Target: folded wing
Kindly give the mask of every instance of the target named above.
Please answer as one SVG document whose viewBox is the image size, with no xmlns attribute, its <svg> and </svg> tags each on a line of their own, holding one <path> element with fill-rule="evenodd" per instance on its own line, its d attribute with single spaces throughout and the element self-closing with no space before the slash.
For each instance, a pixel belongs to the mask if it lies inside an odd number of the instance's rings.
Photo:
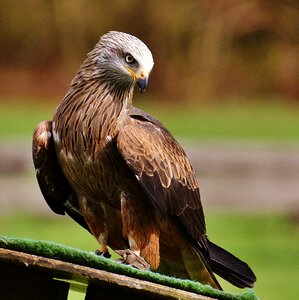
<svg viewBox="0 0 299 300">
<path fill-rule="evenodd" d="M 62 171 L 56 154 L 54 142 L 52 134 L 52 121 L 43 121 L 34 129 L 32 148 L 33 161 L 36 173 L 37 180 L 41 191 L 47 203 L 54 213 L 63 215 L 66 213 L 78 223 L 86 229 L 89 230 L 87 225 L 83 217 L 80 213 L 78 207 L 78 203 L 76 195 L 69 183 L 65 177 Z"/>
<path fill-rule="evenodd" d="M 130 113 L 130 118 L 126 125 L 121 129 L 117 139 L 117 148 L 135 175 L 146 194 L 156 210 L 157 214 L 162 217 L 166 215 L 171 216 L 194 241 L 201 241 L 205 236 L 206 231 L 203 211 L 200 197 L 198 184 L 196 180 L 194 171 L 183 149 L 164 126 L 154 118 L 138 109 L 133 109 Z"/>
</svg>

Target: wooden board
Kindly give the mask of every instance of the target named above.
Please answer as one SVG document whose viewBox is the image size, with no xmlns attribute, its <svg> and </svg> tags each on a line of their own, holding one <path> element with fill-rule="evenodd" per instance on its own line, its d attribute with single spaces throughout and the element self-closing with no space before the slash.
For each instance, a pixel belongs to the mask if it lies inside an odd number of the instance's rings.
<svg viewBox="0 0 299 300">
<path fill-rule="evenodd" d="M 104 299 L 114 299 L 119 296 L 122 299 L 180 299 L 211 300 L 212 298 L 150 282 L 126 276 L 82 266 L 62 261 L 29 254 L 0 248 L 0 299 L 7 299 L 25 300 L 34 299 L 53 299 L 62 300 L 67 299 L 67 295 L 70 285 L 69 280 L 73 281 L 77 289 L 85 290 L 84 285 L 88 285 L 85 300 Z"/>
</svg>

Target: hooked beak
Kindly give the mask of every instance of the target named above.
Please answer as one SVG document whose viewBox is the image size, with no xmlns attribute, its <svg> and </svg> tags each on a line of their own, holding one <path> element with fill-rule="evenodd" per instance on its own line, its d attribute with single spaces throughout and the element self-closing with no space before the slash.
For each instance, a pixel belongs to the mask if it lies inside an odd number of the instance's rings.
<svg viewBox="0 0 299 300">
<path fill-rule="evenodd" d="M 140 92 L 144 92 L 148 84 L 148 79 L 149 75 L 148 73 L 143 71 L 138 75 L 131 69 L 128 67 L 126 67 L 126 68 L 134 79 L 137 84 L 139 88 Z"/>
<path fill-rule="evenodd" d="M 144 92 L 148 84 L 148 77 L 146 76 L 142 76 L 144 77 L 139 77 L 137 80 L 137 84 L 139 88 L 140 92 Z"/>
</svg>

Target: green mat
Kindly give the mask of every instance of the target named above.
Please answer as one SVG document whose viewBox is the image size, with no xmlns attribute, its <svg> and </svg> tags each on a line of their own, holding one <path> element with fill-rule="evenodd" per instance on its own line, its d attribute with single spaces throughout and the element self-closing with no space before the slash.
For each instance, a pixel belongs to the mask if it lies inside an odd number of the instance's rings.
<svg viewBox="0 0 299 300">
<path fill-rule="evenodd" d="M 232 294 L 217 290 L 207 285 L 203 285 L 194 281 L 174 278 L 149 271 L 142 271 L 134 268 L 106 258 L 100 257 L 92 252 L 89 252 L 63 245 L 57 244 L 53 242 L 20 238 L 6 237 L 0 237 L 0 248 L 4 248 L 41 256 L 49 258 L 58 259 L 63 261 L 107 271 L 157 283 L 187 291 L 223 300 L 259 300 L 252 289 L 246 291 L 239 294 Z"/>
</svg>

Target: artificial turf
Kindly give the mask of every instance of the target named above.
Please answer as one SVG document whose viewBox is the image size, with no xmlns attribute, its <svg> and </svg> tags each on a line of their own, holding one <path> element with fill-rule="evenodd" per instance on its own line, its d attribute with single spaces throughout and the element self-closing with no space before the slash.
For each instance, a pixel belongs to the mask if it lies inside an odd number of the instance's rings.
<svg viewBox="0 0 299 300">
<path fill-rule="evenodd" d="M 120 263 L 113 260 L 100 257 L 92 252 L 85 251 L 71 247 L 48 241 L 37 240 L 22 238 L 15 238 L 2 236 L 0 239 L 0 247 L 7 249 L 18 251 L 49 258 L 62 260 L 63 261 L 93 268 L 107 271 L 140 279 L 165 285 L 187 291 L 222 300 L 251 300 L 258 299 L 253 290 L 248 290 L 238 294 L 232 294 L 217 290 L 207 285 L 203 285 L 198 282 L 166 276 L 155 272 L 138 270 L 134 268 Z"/>
</svg>

